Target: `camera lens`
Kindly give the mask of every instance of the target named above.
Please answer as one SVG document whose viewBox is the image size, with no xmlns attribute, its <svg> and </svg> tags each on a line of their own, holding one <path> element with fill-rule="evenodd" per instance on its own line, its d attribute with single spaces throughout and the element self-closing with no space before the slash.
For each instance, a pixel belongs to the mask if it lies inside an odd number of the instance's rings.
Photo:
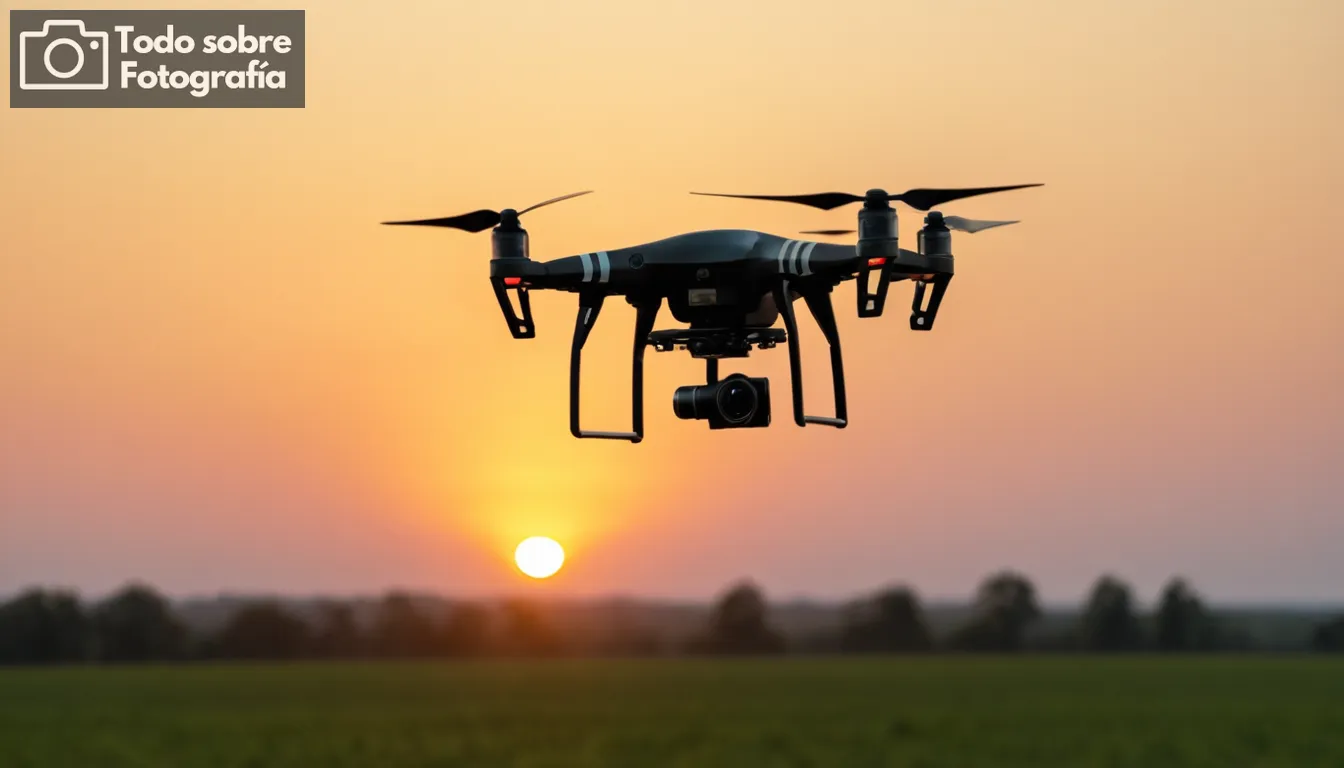
<svg viewBox="0 0 1344 768">
<path fill-rule="evenodd" d="M 684 386 L 678 388 L 674 393 L 673 401 L 674 413 L 678 418 L 686 420 L 693 420 L 698 418 L 697 393 L 701 388 L 697 386 Z"/>
<path fill-rule="evenodd" d="M 739 423 L 747 421 L 755 412 L 758 402 L 758 395 L 754 386 L 749 382 L 743 379 L 732 379 L 726 381 L 721 385 L 716 399 L 721 415 L 730 423 Z"/>
</svg>

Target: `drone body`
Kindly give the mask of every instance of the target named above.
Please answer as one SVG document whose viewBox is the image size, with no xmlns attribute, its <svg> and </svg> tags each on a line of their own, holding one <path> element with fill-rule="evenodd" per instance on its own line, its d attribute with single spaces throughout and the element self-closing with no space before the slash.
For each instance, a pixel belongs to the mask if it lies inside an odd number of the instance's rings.
<svg viewBox="0 0 1344 768">
<path fill-rule="evenodd" d="M 789 349 L 794 423 L 844 427 L 847 423 L 842 355 L 831 295 L 837 284 L 857 280 L 856 301 L 859 317 L 880 317 L 891 282 L 911 279 L 916 285 L 910 324 L 912 330 L 930 330 L 953 274 L 950 229 L 971 232 L 1015 222 L 976 222 L 931 211 L 918 235 L 918 251 L 899 247 L 897 216 L 889 202 L 896 199 L 923 210 L 953 199 L 1037 185 L 951 190 L 913 190 L 898 196 L 872 189 L 863 197 L 841 193 L 795 196 L 721 196 L 788 201 L 825 209 L 863 200 L 856 245 L 847 245 L 795 239 L 749 230 L 718 230 L 691 232 L 635 246 L 568 256 L 542 262 L 531 260 L 529 236 L 519 223 L 521 213 L 587 192 L 551 199 L 520 212 L 482 210 L 451 218 L 391 222 L 387 224 L 438 226 L 477 232 L 493 227 L 490 279 L 513 338 L 535 338 L 529 290 L 559 290 L 578 294 L 579 305 L 571 351 L 570 392 L 571 433 L 578 438 L 619 439 L 639 443 L 643 438 L 643 357 L 648 345 L 662 352 L 681 348 L 706 361 L 706 384 L 678 388 L 672 402 L 679 418 L 707 420 L 712 429 L 762 427 L 770 424 L 769 382 L 734 374 L 719 380 L 718 360 L 748 356 L 752 348 L 769 349 L 784 341 Z M 620 296 L 637 309 L 632 358 L 632 429 L 627 432 L 592 431 L 581 428 L 579 401 L 582 350 L 607 296 Z M 810 416 L 805 413 L 797 326 L 793 305 L 801 297 L 829 342 L 834 388 L 834 416 Z M 665 301 L 673 318 L 688 327 L 658 331 L 653 327 Z M 830 230 L 810 234 L 841 235 L 851 231 Z M 782 318 L 783 329 L 772 327 Z"/>
</svg>

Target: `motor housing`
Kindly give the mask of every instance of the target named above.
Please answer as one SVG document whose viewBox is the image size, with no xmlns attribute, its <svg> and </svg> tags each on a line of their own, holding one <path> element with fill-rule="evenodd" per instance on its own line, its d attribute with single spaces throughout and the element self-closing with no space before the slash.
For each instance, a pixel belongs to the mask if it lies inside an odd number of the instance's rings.
<svg viewBox="0 0 1344 768">
<path fill-rule="evenodd" d="M 947 226 L 941 213 L 937 211 L 932 211 L 925 217 L 925 225 L 919 232 L 917 237 L 918 251 L 923 256 L 952 258 L 951 241 L 951 232 Z"/>
<path fill-rule="evenodd" d="M 931 330 L 944 296 L 954 272 L 954 261 L 951 248 L 951 233 L 941 212 L 932 211 L 925 217 L 925 225 L 917 235 L 918 251 L 928 272 L 910 276 L 916 281 L 910 323 L 911 330 L 926 331 Z"/>
<path fill-rule="evenodd" d="M 860 260 L 857 276 L 857 311 L 860 318 L 876 317 L 882 315 L 894 262 L 899 258 L 899 223 L 896 211 L 887 203 L 885 193 L 877 194 L 871 193 L 858 214 L 858 229 L 859 237 L 856 247 L 856 252 Z M 877 284 L 873 287 L 871 276 L 877 272 Z"/>
<path fill-rule="evenodd" d="M 502 226 L 495 228 L 492 232 L 492 259 L 498 260 L 513 259 L 530 259 L 530 254 L 529 236 L 526 230 L 519 228 L 506 229 Z"/>
<path fill-rule="evenodd" d="M 530 247 L 528 233 L 519 224 L 517 213 L 510 208 L 501 212 L 501 222 L 492 231 L 492 257 L 490 269 L 490 279 L 499 304 L 513 337 L 519 339 L 536 337 L 528 292 L 527 279 L 530 263 Z M 517 295 L 517 309 L 509 295 L 510 291 Z"/>
</svg>

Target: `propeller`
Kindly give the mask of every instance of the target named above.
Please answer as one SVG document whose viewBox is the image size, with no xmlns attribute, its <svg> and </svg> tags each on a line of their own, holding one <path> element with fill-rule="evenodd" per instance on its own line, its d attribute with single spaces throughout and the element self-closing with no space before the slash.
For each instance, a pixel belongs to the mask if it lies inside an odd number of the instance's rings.
<svg viewBox="0 0 1344 768">
<path fill-rule="evenodd" d="M 974 220 L 956 216 L 941 216 L 943 223 L 950 229 L 969 233 L 973 233 L 996 227 L 1017 223 L 1017 220 L 1007 221 L 981 220 Z M 822 230 L 802 231 L 801 234 L 809 234 L 833 236 L 854 234 L 857 230 L 848 229 L 844 230 Z M 933 219 L 937 212 L 932 212 L 929 218 Z M 935 219 L 929 223 L 937 223 Z"/>
<path fill-rule="evenodd" d="M 974 220 L 956 216 L 943 216 L 943 222 L 950 229 L 969 233 L 973 233 L 996 227 L 1019 223 L 1019 220 L 998 221 L 994 220 Z"/>
<path fill-rule="evenodd" d="M 835 192 L 801 195 L 752 195 L 691 192 L 695 195 L 789 202 L 805 205 L 824 210 L 829 210 L 853 203 L 865 201 L 898 201 L 922 211 L 944 203 L 974 196 L 1039 186 L 1044 184 L 1022 184 L 1008 186 L 954 189 L 912 189 L 900 194 L 890 194 L 880 189 L 874 189 L 863 195 Z"/>
<path fill-rule="evenodd" d="M 494 227 L 506 220 L 516 223 L 518 216 L 547 205 L 583 195 L 590 194 L 592 189 L 556 197 L 533 205 L 520 211 L 509 209 L 498 211 L 483 209 L 452 217 L 414 220 L 381 222 L 386 225 L 414 225 L 453 228 L 473 233 L 477 233 Z"/>
</svg>

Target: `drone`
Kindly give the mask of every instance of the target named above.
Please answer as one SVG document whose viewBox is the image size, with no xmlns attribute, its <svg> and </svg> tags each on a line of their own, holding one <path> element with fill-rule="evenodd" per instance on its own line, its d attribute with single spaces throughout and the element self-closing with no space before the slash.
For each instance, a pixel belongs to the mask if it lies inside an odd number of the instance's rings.
<svg viewBox="0 0 1344 768">
<path fill-rule="evenodd" d="M 677 418 L 706 421 L 712 430 L 768 427 L 771 419 L 769 380 L 736 373 L 719 378 L 719 360 L 747 357 L 753 349 L 769 349 L 786 342 L 789 351 L 793 420 L 798 426 L 823 425 L 843 429 L 848 423 L 842 353 L 831 294 L 840 283 L 855 280 L 858 317 L 881 317 L 891 282 L 914 282 L 910 329 L 930 331 L 954 273 L 950 231 L 971 233 L 1018 222 L 970 220 L 931 209 L 953 200 L 1043 185 L 1020 185 L 954 189 L 913 189 L 897 195 L 875 188 L 862 195 L 836 192 L 798 195 L 751 195 L 693 192 L 705 196 L 788 202 L 828 211 L 862 201 L 856 230 L 809 230 L 798 234 L 828 236 L 859 235 L 854 245 L 783 237 L 758 231 L 730 229 L 689 232 L 634 246 L 535 261 L 530 258 L 529 236 L 519 217 L 544 206 L 588 194 L 591 190 L 563 195 L 520 210 L 480 210 L 445 218 L 382 222 L 387 225 L 443 227 L 475 233 L 492 230 L 491 284 L 513 339 L 535 338 L 529 290 L 556 290 L 578 294 L 578 309 L 571 347 L 569 417 L 573 437 L 640 442 L 644 439 L 643 364 L 646 347 L 661 351 L 685 350 L 706 362 L 706 384 L 678 387 L 672 401 Z M 582 428 L 580 414 L 582 351 L 608 296 L 622 296 L 636 311 L 632 360 L 632 427 L 630 431 L 595 431 Z M 801 356 L 794 302 L 801 297 L 829 345 L 834 401 L 834 416 L 807 415 L 804 406 Z M 898 246 L 898 218 L 892 201 L 927 213 L 914 252 Z M 654 330 L 664 301 L 683 328 Z"/>
</svg>

